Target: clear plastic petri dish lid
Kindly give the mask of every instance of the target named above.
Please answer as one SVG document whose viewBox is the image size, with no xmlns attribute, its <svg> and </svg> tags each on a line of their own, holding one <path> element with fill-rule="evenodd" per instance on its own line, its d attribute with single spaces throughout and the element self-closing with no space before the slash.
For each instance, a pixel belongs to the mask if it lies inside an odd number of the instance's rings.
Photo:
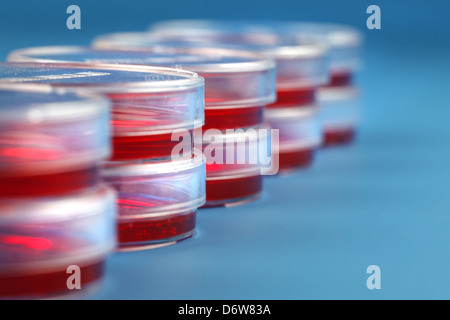
<svg viewBox="0 0 450 320">
<path fill-rule="evenodd" d="M 186 212 L 194 211 L 205 203 L 205 159 L 200 152 L 194 149 L 194 155 L 190 157 L 175 157 L 165 161 L 106 162 L 103 169 L 103 180 L 118 192 L 118 220 L 148 219 Z"/>
<path fill-rule="evenodd" d="M 61 197 L 30 198 L 19 201 L 6 199 L 0 201 L 0 275 L 12 273 L 19 274 L 37 273 L 75 264 L 80 265 L 104 259 L 107 254 L 113 250 L 116 240 L 116 222 L 115 193 L 109 188 L 103 185 L 96 189 L 90 190 Z"/>
<path fill-rule="evenodd" d="M 291 37 L 300 41 L 308 40 L 318 41 L 324 43 L 328 48 L 328 56 L 330 68 L 333 73 L 351 73 L 357 71 L 361 64 L 360 52 L 363 40 L 362 32 L 356 28 L 346 25 L 329 23 L 311 22 L 276 22 L 265 25 L 261 25 L 262 28 L 283 34 L 287 37 Z"/>
<path fill-rule="evenodd" d="M 41 47 L 18 50 L 13 52 L 8 56 L 10 61 L 19 61 L 49 63 L 68 63 L 73 62 L 96 63 L 119 63 L 137 65 L 148 65 L 179 68 L 195 72 L 205 78 L 205 107 L 208 108 L 262 106 L 275 101 L 275 66 L 273 61 L 254 53 L 237 50 L 203 47 L 171 46 L 167 43 L 148 43 L 148 47 L 143 50 L 127 50 L 80 47 Z M 135 37 L 146 36 L 143 34 L 135 33 L 126 39 L 130 41 Z"/>
<path fill-rule="evenodd" d="M 110 64 L 60 63 L 36 63 L 6 62 L 0 64 L 0 84 L 29 84 L 50 85 L 55 92 L 64 93 L 78 92 L 100 94 L 108 97 L 112 103 L 112 127 L 114 136 L 138 136 L 163 133 L 170 133 L 176 129 L 190 129 L 201 127 L 204 121 L 204 102 L 203 95 L 204 83 L 203 78 L 192 72 L 177 69 L 132 65 Z"/>
<path fill-rule="evenodd" d="M 320 105 L 319 121 L 325 130 L 332 130 L 354 129 L 359 125 L 361 114 L 361 103 L 360 90 L 354 86 L 344 86 L 346 87 L 332 88 L 321 88 L 318 93 L 318 101 Z"/>
<path fill-rule="evenodd" d="M 106 159 L 110 154 L 110 102 L 106 99 L 95 95 L 61 94 L 57 92 L 49 85 L 0 84 L 0 176 L 6 176 L 36 174 L 42 174 L 97 166 L 100 161 Z"/>
<path fill-rule="evenodd" d="M 94 46 L 101 48 L 144 48 L 154 46 L 154 44 L 176 46 L 212 46 L 231 49 L 252 51 L 263 55 L 275 61 L 277 66 L 277 87 L 283 89 L 302 87 L 314 87 L 326 83 L 328 79 L 326 53 L 326 47 L 323 43 L 312 40 L 297 40 L 287 39 L 276 34 L 266 32 L 250 33 L 243 25 L 239 29 L 239 25 L 229 24 L 217 24 L 212 22 L 205 24 L 204 28 L 188 29 L 181 25 L 177 28 L 152 30 L 151 32 L 112 34 L 97 38 L 94 42 Z"/>
</svg>

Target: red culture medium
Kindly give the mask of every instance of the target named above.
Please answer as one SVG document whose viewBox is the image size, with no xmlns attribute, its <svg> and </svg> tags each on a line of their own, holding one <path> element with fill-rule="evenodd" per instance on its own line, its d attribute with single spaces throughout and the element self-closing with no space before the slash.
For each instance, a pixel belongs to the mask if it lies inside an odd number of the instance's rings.
<svg viewBox="0 0 450 320">
<path fill-rule="evenodd" d="M 172 141 L 172 133 L 164 134 L 141 136 L 117 136 L 113 137 L 113 154 L 111 158 L 112 161 L 119 161 L 134 160 L 170 157 L 175 146 L 179 145 L 181 141 Z M 191 137 L 191 148 L 193 147 L 192 140 L 193 131 L 189 130 Z M 187 142 L 184 139 L 183 144 Z"/>
<path fill-rule="evenodd" d="M 257 176 L 243 177 L 239 178 L 215 180 L 207 180 L 206 186 L 207 202 L 203 207 L 216 206 L 231 204 L 239 204 L 254 199 L 260 195 L 262 188 L 262 175 Z"/>
<path fill-rule="evenodd" d="M 147 244 L 152 245 L 152 244 L 156 245 L 159 243 L 182 240 L 192 236 L 196 226 L 196 210 L 190 212 L 173 215 L 169 215 L 148 219 L 144 218 L 129 222 L 119 221 L 118 226 L 119 248 L 125 249 L 130 246 L 135 245 L 141 247 Z"/>
<path fill-rule="evenodd" d="M 0 186 L 0 198 L 34 197 L 49 196 L 57 196 L 67 194 L 88 188 L 95 187 L 100 181 L 99 167 L 95 166 L 94 167 L 50 174 L 32 175 L 12 175 L 0 173 L 0 177 L 1 181 Z"/>
<path fill-rule="evenodd" d="M 353 81 L 353 76 L 351 72 L 333 72 L 331 76 L 331 79 L 329 83 L 326 87 L 343 87 L 351 85 Z"/>
<path fill-rule="evenodd" d="M 218 176 L 214 175 L 214 172 L 222 172 L 227 173 L 227 170 L 222 169 L 232 167 L 232 165 L 207 164 L 206 166 L 207 174 L 209 171 L 210 178 L 206 180 L 206 204 L 202 207 L 223 206 L 242 203 L 258 197 L 262 190 L 262 177 L 259 173 L 255 175 L 248 175 L 240 177 L 232 177 L 232 172 L 229 179 L 226 175 L 223 179 L 220 175 Z"/>
<path fill-rule="evenodd" d="M 307 167 L 311 165 L 313 161 L 314 157 L 315 149 L 303 149 L 301 150 L 284 151 L 280 150 L 279 157 L 279 172 L 285 172 L 294 169 Z"/>
<path fill-rule="evenodd" d="M 315 96 L 316 88 L 297 88 L 293 89 L 277 89 L 277 101 L 274 103 L 267 106 L 267 108 L 276 108 L 280 107 L 285 108 L 294 107 L 294 108 L 302 106 L 307 106 L 315 103 Z"/>
<path fill-rule="evenodd" d="M 351 143 L 354 139 L 356 134 L 356 130 L 354 128 L 350 127 L 346 128 L 326 129 L 324 133 L 324 146 L 329 146 L 346 144 Z"/>
<path fill-rule="evenodd" d="M 67 273 L 67 266 L 46 271 L 29 273 L 25 272 L 6 274 L 0 274 L 0 297 L 5 298 L 28 297 L 42 297 L 42 298 L 69 294 L 79 290 L 72 291 L 67 288 L 67 280 L 72 275 Z M 93 261 L 82 265 L 74 263 L 80 267 L 81 275 L 80 279 L 82 293 L 85 286 L 94 283 L 102 278 L 104 273 L 104 262 Z"/>
<path fill-rule="evenodd" d="M 247 128 L 261 125 L 263 121 L 263 114 L 264 106 L 259 106 L 258 107 L 232 108 L 205 109 L 205 124 L 203 127 L 204 131 L 212 128 L 220 130 L 230 129 Z"/>
</svg>

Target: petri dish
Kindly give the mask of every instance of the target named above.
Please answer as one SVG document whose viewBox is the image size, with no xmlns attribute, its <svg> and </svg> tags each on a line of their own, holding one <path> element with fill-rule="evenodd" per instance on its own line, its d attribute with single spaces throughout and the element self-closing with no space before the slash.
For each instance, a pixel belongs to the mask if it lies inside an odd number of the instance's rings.
<svg viewBox="0 0 450 320">
<path fill-rule="evenodd" d="M 45 298 L 70 294 L 80 290 L 70 290 L 67 284 L 70 276 L 67 271 L 74 266 L 81 272 L 80 277 L 81 292 L 89 291 L 90 287 L 97 286 L 103 277 L 105 260 L 114 247 L 116 242 L 115 220 L 116 216 L 115 203 L 115 193 L 108 187 L 100 185 L 97 189 L 75 193 L 68 196 L 32 198 L 23 199 L 19 201 L 12 199 L 0 199 L 0 298 Z"/>
<path fill-rule="evenodd" d="M 202 155 L 195 151 L 193 157 L 182 157 L 161 161 L 155 161 L 115 162 L 105 163 L 103 173 L 104 181 L 117 191 L 118 195 L 117 205 L 118 209 L 118 250 L 123 251 L 143 250 L 172 244 L 191 237 L 194 233 L 196 225 L 196 216 L 197 208 L 203 205 L 205 201 L 205 163 Z"/>
<path fill-rule="evenodd" d="M 266 150 L 270 150 L 270 135 L 263 136 L 259 134 L 259 129 L 267 130 L 261 127 L 257 127 L 244 130 L 229 130 L 225 133 L 213 130 L 209 130 L 204 133 L 202 149 L 206 160 L 206 188 L 207 200 L 204 207 L 209 207 L 224 206 L 228 207 L 243 204 L 257 199 L 260 197 L 263 187 L 261 171 L 262 167 L 261 147 L 267 146 Z"/>
<path fill-rule="evenodd" d="M 279 141 L 278 154 L 279 168 L 279 173 L 286 173 L 296 169 L 302 169 L 311 166 L 313 162 L 315 151 L 322 145 L 322 130 L 318 118 L 319 108 L 315 104 L 308 107 L 299 108 L 273 109 L 266 110 L 265 117 L 267 125 L 272 128 L 277 128 L 279 131 Z"/>
</svg>

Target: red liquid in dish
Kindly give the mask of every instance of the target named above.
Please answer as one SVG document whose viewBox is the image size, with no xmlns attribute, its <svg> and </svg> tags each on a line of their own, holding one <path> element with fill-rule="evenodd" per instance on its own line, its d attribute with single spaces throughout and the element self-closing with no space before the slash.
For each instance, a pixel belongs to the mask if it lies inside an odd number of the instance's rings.
<svg viewBox="0 0 450 320">
<path fill-rule="evenodd" d="M 7 197 L 7 198 L 26 197 L 55 196 L 71 193 L 82 189 L 96 186 L 100 182 L 99 168 L 97 166 L 73 171 L 42 175 L 15 175 L 15 176 L 0 174 L 0 198 Z"/>
<path fill-rule="evenodd" d="M 173 148 L 181 143 L 181 141 L 172 141 L 172 133 L 153 135 L 141 136 L 117 136 L 113 137 L 113 154 L 111 158 L 112 161 L 120 161 L 135 160 L 157 158 L 165 158 L 171 156 Z M 187 143 L 186 148 L 193 147 L 192 130 L 189 131 L 191 137 L 190 141 L 182 141 L 183 144 Z"/>
<path fill-rule="evenodd" d="M 324 146 L 328 146 L 346 144 L 350 143 L 354 140 L 356 133 L 354 128 L 350 127 L 348 128 L 347 128 L 326 129 L 324 133 Z"/>
<path fill-rule="evenodd" d="M 122 248 L 133 245 L 138 246 L 143 246 L 154 243 L 156 244 L 168 241 L 178 241 L 191 236 L 196 226 L 196 210 L 186 213 L 182 213 L 178 215 L 171 215 L 148 219 L 140 219 L 130 222 L 119 221 L 118 226 L 119 247 Z"/>
<path fill-rule="evenodd" d="M 332 73 L 330 83 L 326 86 L 329 87 L 344 87 L 352 84 L 353 80 L 353 76 L 352 73 L 348 72 L 334 72 L 336 73 Z"/>
<path fill-rule="evenodd" d="M 256 107 L 237 108 L 215 109 L 205 109 L 205 124 L 203 127 L 203 131 L 212 128 L 222 130 L 228 129 L 245 128 L 252 127 L 261 125 L 263 121 L 263 111 L 264 107 L 260 106 Z"/>
<path fill-rule="evenodd" d="M 68 265 L 49 271 L 44 271 L 30 274 L 26 272 L 9 274 L 0 274 L 0 297 L 6 298 L 31 297 L 41 298 L 80 292 L 80 290 L 69 290 L 67 287 L 67 281 L 71 274 L 66 272 Z M 90 264 L 79 265 L 81 273 L 80 282 L 81 280 L 81 293 L 86 285 L 91 284 L 102 278 L 104 271 L 104 261 L 99 262 L 93 262 Z M 73 265 L 77 265 L 75 260 Z"/>
<path fill-rule="evenodd" d="M 280 108 L 278 107 L 284 108 L 304 106 L 310 105 L 315 102 L 315 88 L 305 88 L 301 89 L 295 88 L 297 89 L 281 90 L 277 90 L 277 102 L 272 104 L 268 105 L 268 108 Z"/>
<path fill-rule="evenodd" d="M 245 201 L 249 199 L 255 198 L 262 192 L 262 176 L 258 175 L 245 177 L 216 180 L 206 180 L 206 199 L 207 201 L 204 207 L 221 206 L 231 203 Z"/>
<path fill-rule="evenodd" d="M 292 169 L 303 168 L 310 166 L 312 164 L 314 156 L 314 149 L 303 149 L 305 150 L 284 151 L 286 152 L 280 151 L 279 156 L 279 172 L 288 171 Z"/>
</svg>

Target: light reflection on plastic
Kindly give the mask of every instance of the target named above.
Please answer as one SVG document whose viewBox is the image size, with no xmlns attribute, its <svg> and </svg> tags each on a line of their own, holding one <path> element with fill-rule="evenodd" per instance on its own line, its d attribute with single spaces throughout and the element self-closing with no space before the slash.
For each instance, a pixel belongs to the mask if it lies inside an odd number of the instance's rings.
<svg viewBox="0 0 450 320">
<path fill-rule="evenodd" d="M 40 238 L 21 236 L 8 236 L 3 239 L 3 242 L 6 244 L 18 245 L 22 245 L 27 247 L 31 249 L 40 250 L 47 250 L 51 248 L 53 243 L 49 240 L 44 238 Z"/>
<path fill-rule="evenodd" d="M 34 149 L 26 148 L 10 148 L 8 149 L 4 149 L 1 153 L 6 156 L 27 159 L 52 160 L 55 160 L 60 158 L 60 156 L 57 152 L 49 150 Z"/>
<path fill-rule="evenodd" d="M 138 207 L 150 207 L 155 206 L 155 204 L 143 201 L 126 199 L 120 199 L 116 202 L 122 207 L 128 208 L 130 209 Z"/>
</svg>

